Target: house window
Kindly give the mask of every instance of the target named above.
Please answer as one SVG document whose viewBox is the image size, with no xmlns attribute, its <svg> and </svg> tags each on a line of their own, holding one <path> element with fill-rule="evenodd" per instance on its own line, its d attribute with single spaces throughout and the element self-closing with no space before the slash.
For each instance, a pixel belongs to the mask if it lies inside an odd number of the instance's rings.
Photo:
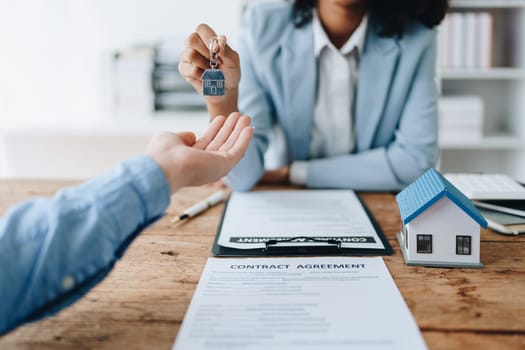
<svg viewBox="0 0 525 350">
<path fill-rule="evenodd" d="M 456 254 L 459 255 L 471 255 L 471 236 L 456 236 Z"/>
<path fill-rule="evenodd" d="M 217 83 L 217 87 L 219 88 L 222 88 L 223 86 L 223 81 L 219 80 Z"/>
<path fill-rule="evenodd" d="M 205 80 L 205 87 L 210 87 L 211 83 L 209 80 Z"/>
<path fill-rule="evenodd" d="M 426 234 L 418 234 L 417 237 L 417 253 L 424 253 L 431 254 L 432 252 L 432 235 Z"/>
</svg>

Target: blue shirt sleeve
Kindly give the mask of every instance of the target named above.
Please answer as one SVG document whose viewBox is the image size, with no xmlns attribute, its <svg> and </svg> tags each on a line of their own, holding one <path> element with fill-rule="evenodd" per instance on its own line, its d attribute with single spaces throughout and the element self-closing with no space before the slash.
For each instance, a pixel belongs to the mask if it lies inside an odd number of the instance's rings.
<svg viewBox="0 0 525 350">
<path fill-rule="evenodd" d="M 81 298 L 85 293 L 104 278 L 137 234 L 163 214 L 170 201 L 170 189 L 164 174 L 155 161 L 148 156 L 139 156 L 120 164 L 107 173 L 76 187 L 62 190 L 52 199 L 37 198 L 17 205 L 9 210 L 0 220 L 0 335 L 23 323 L 53 314 Z"/>
</svg>

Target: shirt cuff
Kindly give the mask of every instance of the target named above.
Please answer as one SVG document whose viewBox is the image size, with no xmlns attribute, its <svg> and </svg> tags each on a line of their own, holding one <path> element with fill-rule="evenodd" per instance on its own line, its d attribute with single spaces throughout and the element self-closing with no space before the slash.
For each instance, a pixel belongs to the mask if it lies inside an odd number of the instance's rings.
<svg viewBox="0 0 525 350">
<path fill-rule="evenodd" d="M 290 172 L 289 176 L 290 178 L 290 182 L 295 185 L 304 185 L 307 183 L 308 163 L 307 161 L 295 161 L 291 164 L 290 168 Z"/>
<path fill-rule="evenodd" d="M 123 166 L 130 175 L 133 186 L 142 198 L 147 221 L 151 220 L 163 214 L 170 202 L 171 192 L 168 182 L 160 166 L 149 156 L 141 155 L 124 162 Z"/>
<path fill-rule="evenodd" d="M 119 227 L 120 234 L 128 234 L 134 231 L 139 227 L 162 215 L 169 204 L 171 193 L 166 177 L 157 163 L 149 156 L 143 155 L 132 158 L 117 165 L 109 172 L 101 176 L 96 177 L 79 187 L 80 193 L 90 193 L 96 196 L 99 204 L 106 208 L 106 212 L 112 215 L 114 221 Z"/>
</svg>

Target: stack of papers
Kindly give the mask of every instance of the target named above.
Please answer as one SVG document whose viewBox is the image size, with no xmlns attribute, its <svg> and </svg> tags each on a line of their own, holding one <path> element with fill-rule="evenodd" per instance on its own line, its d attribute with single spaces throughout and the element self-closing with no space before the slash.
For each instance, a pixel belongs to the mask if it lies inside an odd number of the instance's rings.
<svg viewBox="0 0 525 350">
<path fill-rule="evenodd" d="M 494 230 L 504 234 L 515 235 L 525 232 L 525 187 L 520 184 L 507 175 L 503 174 L 478 174 L 456 173 L 445 174 L 446 179 L 448 180 L 469 198 L 473 200 L 473 202 L 486 219 L 489 227 Z"/>
<path fill-rule="evenodd" d="M 464 173 L 450 173 L 445 174 L 445 178 L 449 181 L 470 199 L 485 200 L 500 200 L 521 199 L 525 200 L 525 188 L 509 176 L 504 174 L 486 174 Z"/>
<path fill-rule="evenodd" d="M 483 128 L 484 106 L 483 99 L 479 96 L 445 96 L 440 98 L 438 102 L 439 116 L 439 144 L 442 146 L 454 145 L 475 144 L 480 142 L 483 137 Z"/>
<path fill-rule="evenodd" d="M 481 214 L 485 217 L 490 228 L 500 233 L 511 235 L 517 235 L 521 233 L 525 233 L 525 217 L 521 216 L 514 215 L 503 212 L 487 209 L 483 207 L 476 204 Z"/>
</svg>

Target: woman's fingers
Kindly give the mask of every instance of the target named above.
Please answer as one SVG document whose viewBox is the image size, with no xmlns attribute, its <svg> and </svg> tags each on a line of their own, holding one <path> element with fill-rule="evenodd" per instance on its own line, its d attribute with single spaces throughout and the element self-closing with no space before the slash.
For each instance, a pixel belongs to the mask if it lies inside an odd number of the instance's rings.
<svg viewBox="0 0 525 350">
<path fill-rule="evenodd" d="M 194 33 L 190 34 L 186 40 L 186 46 L 180 56 L 179 64 L 178 68 L 180 73 L 195 89 L 199 94 L 203 95 L 202 80 L 202 75 L 206 69 L 210 69 L 210 45 L 212 40 L 216 40 L 216 45 L 212 48 L 217 54 L 217 62 L 225 77 L 225 86 L 227 91 L 237 88 L 240 78 L 240 59 L 238 53 L 231 48 L 227 43 L 227 38 L 223 35 L 218 36 L 212 28 L 205 24 L 200 24 L 196 29 Z M 221 96 L 206 96 L 207 101 L 214 103 L 214 100 L 221 101 L 225 98 Z"/>
<path fill-rule="evenodd" d="M 240 61 L 238 53 L 232 49 L 227 43 L 227 38 L 223 35 L 218 36 L 219 48 L 219 52 L 218 52 L 220 59 L 221 63 L 227 68 L 238 68 L 240 64 Z"/>
<path fill-rule="evenodd" d="M 207 41 L 203 41 L 202 37 L 201 36 L 198 32 L 193 32 L 195 33 L 190 34 L 186 40 L 186 48 L 191 48 L 195 50 L 201 55 L 205 58 L 209 60 L 210 59 L 209 50 L 209 44 Z"/>
<path fill-rule="evenodd" d="M 187 62 L 181 61 L 179 64 L 179 71 L 180 73 L 185 79 L 190 80 L 196 80 L 201 81 L 201 77 L 204 70 L 201 68 Z"/>
<path fill-rule="evenodd" d="M 285 166 L 277 169 L 271 170 L 266 170 L 263 176 L 260 180 L 259 183 L 264 184 L 285 184 L 289 183 L 289 166 Z"/>
<path fill-rule="evenodd" d="M 192 48 L 186 48 L 181 54 L 180 58 L 180 62 L 184 62 L 189 64 L 200 68 L 204 70 L 209 68 L 209 60 L 199 53 L 196 49 Z"/>
<path fill-rule="evenodd" d="M 209 49 L 212 38 L 218 37 L 217 36 L 217 35 L 213 29 L 206 24 L 199 24 L 196 29 L 196 32 L 199 36 L 204 45 L 205 45 L 207 53 L 204 57 L 210 58 L 209 53 Z"/>
</svg>

